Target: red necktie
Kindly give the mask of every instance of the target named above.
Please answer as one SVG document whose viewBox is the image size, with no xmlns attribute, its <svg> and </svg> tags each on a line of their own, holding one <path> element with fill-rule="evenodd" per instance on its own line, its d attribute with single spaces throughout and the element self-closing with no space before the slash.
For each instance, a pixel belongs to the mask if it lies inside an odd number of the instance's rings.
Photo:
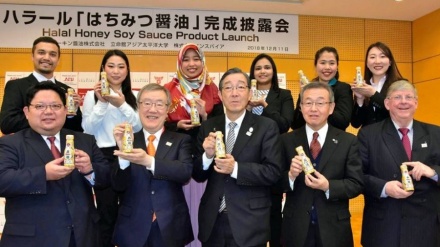
<svg viewBox="0 0 440 247">
<path fill-rule="evenodd" d="M 56 138 L 54 136 L 46 138 L 50 141 L 50 148 L 54 158 L 56 159 L 61 157 L 61 153 L 60 152 L 58 149 L 55 144 L 55 140 Z"/>
<path fill-rule="evenodd" d="M 312 155 L 313 159 L 316 159 L 321 150 L 321 146 L 318 140 L 317 139 L 319 135 L 318 132 L 314 132 L 312 141 L 310 145 L 310 151 Z"/>
<path fill-rule="evenodd" d="M 407 155 L 407 156 L 410 162 L 411 160 L 411 146 L 409 138 L 407 134 L 408 134 L 409 130 L 408 128 L 399 128 L 399 130 L 402 134 L 402 140 L 401 140 Z"/>
</svg>

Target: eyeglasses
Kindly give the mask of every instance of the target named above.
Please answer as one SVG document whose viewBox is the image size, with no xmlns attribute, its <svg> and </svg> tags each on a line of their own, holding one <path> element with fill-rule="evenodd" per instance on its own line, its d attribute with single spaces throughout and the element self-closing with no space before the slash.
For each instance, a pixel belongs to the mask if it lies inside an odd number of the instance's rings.
<svg viewBox="0 0 440 247">
<path fill-rule="evenodd" d="M 162 102 L 155 102 L 155 103 L 148 101 L 140 101 L 139 104 L 143 106 L 146 109 L 151 109 L 154 104 L 157 110 L 163 110 L 169 105 Z"/>
<path fill-rule="evenodd" d="M 314 104 L 317 108 L 321 108 L 323 107 L 327 104 L 331 104 L 333 102 L 311 102 L 307 101 L 309 102 L 302 102 L 301 104 L 303 108 L 311 108 Z"/>
<path fill-rule="evenodd" d="M 397 96 L 388 97 L 386 98 L 396 101 L 403 101 L 401 100 L 405 99 L 405 101 L 412 101 L 416 99 L 416 97 L 411 95 L 401 96 L 403 95 L 395 95 Z"/>
<path fill-rule="evenodd" d="M 43 104 L 30 104 L 30 106 L 32 106 L 38 111 L 43 111 L 47 110 L 48 107 L 50 107 L 50 109 L 54 111 L 58 111 L 62 109 L 64 105 L 62 104 L 51 104 L 47 105 Z"/>
<path fill-rule="evenodd" d="M 239 92 L 243 92 L 247 90 L 248 86 L 244 85 L 240 85 L 233 87 L 235 86 L 229 86 L 229 85 L 224 87 L 221 89 L 228 93 L 233 91 L 233 89 L 235 89 Z"/>
</svg>

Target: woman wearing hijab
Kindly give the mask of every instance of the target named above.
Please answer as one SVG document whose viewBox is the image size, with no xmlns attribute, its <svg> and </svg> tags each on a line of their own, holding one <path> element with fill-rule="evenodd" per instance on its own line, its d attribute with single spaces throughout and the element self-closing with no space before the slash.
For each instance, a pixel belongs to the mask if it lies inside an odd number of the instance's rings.
<svg viewBox="0 0 440 247">
<path fill-rule="evenodd" d="M 223 107 L 220 99 L 218 95 L 218 88 L 209 76 L 203 51 L 195 44 L 190 43 L 183 46 L 179 52 L 177 62 L 177 72 L 173 80 L 163 86 L 170 91 L 172 101 L 169 108 L 168 119 L 164 126 L 170 130 L 188 134 L 192 137 L 194 146 L 195 147 L 199 126 L 191 124 L 190 101 L 195 100 L 197 109 L 200 116 L 200 123 L 213 116 L 219 115 L 223 114 Z M 188 184 L 183 187 L 185 195 L 189 208 L 193 228 L 193 232 L 198 233 L 198 207 L 205 188 L 205 183 L 198 183 L 191 179 Z M 195 240 L 188 246 L 202 246 L 199 241 Z"/>
</svg>

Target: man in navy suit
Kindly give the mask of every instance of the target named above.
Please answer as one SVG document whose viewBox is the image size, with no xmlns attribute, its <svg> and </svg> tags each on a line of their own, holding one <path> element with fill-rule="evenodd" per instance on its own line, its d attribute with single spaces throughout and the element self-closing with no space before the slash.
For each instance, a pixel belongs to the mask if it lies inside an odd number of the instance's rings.
<svg viewBox="0 0 440 247">
<path fill-rule="evenodd" d="M 54 72 L 59 61 L 60 57 L 60 47 L 57 41 L 50 37 L 40 37 L 33 42 L 32 53 L 32 59 L 34 67 L 34 72 L 27 77 L 15 80 L 12 80 L 6 83 L 5 91 L 2 105 L 0 113 L 0 127 L 3 134 L 10 134 L 29 127 L 29 124 L 22 109 L 26 104 L 26 93 L 29 88 L 39 83 L 40 82 L 49 80 L 57 85 L 66 93 L 69 86 L 58 81 L 54 77 Z M 64 128 L 82 132 L 83 130 L 81 126 L 82 116 L 80 109 L 79 108 L 80 98 L 75 92 L 74 97 L 75 103 L 77 107 L 77 111 L 75 116 L 67 116 L 65 121 Z"/>
<path fill-rule="evenodd" d="M 363 166 L 365 186 L 364 194 L 365 202 L 362 229 L 362 245 L 366 247 L 407 247 L 420 246 L 429 247 L 440 246 L 440 225 L 439 221 L 440 209 L 440 193 L 438 173 L 440 173 L 440 127 L 418 121 L 413 119 L 418 103 L 417 91 L 412 83 L 404 80 L 394 82 L 389 88 L 385 101 L 385 107 L 390 111 L 390 118 L 386 119 L 381 122 L 369 125 L 361 129 L 358 135 Z M 406 164 L 414 184 L 414 191 L 405 191 L 402 184 L 402 173 L 400 168 L 401 164 Z"/>
<path fill-rule="evenodd" d="M 118 150 L 114 152 L 119 158 L 113 174 L 113 185 L 115 190 L 123 192 L 113 238 L 114 244 L 121 247 L 182 247 L 194 239 L 190 219 L 188 207 L 183 192 L 182 186 L 190 180 L 193 166 L 192 161 L 192 146 L 190 136 L 175 132 L 165 130 L 164 125 L 167 115 L 167 111 L 171 101 L 168 90 L 157 84 L 153 83 L 145 86 L 138 93 L 139 114 L 143 126 L 142 130 L 134 134 L 134 149 L 130 154 Z M 125 123 L 115 126 L 114 135 L 118 146 L 122 151 L 122 139 Z"/>
<path fill-rule="evenodd" d="M 201 199 L 199 210 L 199 232 L 198 237 L 204 246 L 265 246 L 270 237 L 270 226 L 271 186 L 280 179 L 281 169 L 281 161 L 279 141 L 279 130 L 274 120 L 247 112 L 246 107 L 251 96 L 250 91 L 250 80 L 247 74 L 235 68 L 229 70 L 222 76 L 219 86 L 219 93 L 225 108 L 225 115 L 218 116 L 203 122 L 199 132 L 194 166 L 193 177 L 196 181 L 201 182 L 208 180 L 205 192 Z M 227 150 L 226 159 L 215 158 L 215 131 L 221 131 L 224 135 Z"/>
<path fill-rule="evenodd" d="M 362 167 L 358 152 L 357 140 L 355 136 L 332 126 L 328 122 L 328 118 L 332 113 L 335 107 L 333 91 L 327 83 L 311 82 L 302 88 L 300 98 L 302 113 L 306 122 L 305 126 L 281 136 L 285 170 L 282 181 L 287 192 L 283 215 L 283 234 L 287 247 L 350 247 L 354 245 L 350 223 L 349 200 L 361 194 L 363 184 L 362 175 Z M 310 158 L 315 170 L 312 174 L 304 174 L 300 156 L 294 151 L 298 146 L 302 146 L 306 154 Z M 315 148 L 317 144 L 320 148 Z"/>
<path fill-rule="evenodd" d="M 99 247 L 97 225 L 99 216 L 94 205 L 92 186 L 110 186 L 110 166 L 97 146 L 94 137 L 89 135 L 61 128 L 66 120 L 67 115 L 65 94 L 62 89 L 51 82 L 42 82 L 29 89 L 25 106 L 23 111 L 31 127 L 0 138 L 0 196 L 6 198 L 6 206 L 5 210 L 6 222 L 0 243 L 1 247 L 57 246 L 62 247 Z M 75 157 L 75 169 L 63 166 L 64 157 L 60 157 L 66 145 L 66 135 L 74 135 Z"/>
</svg>

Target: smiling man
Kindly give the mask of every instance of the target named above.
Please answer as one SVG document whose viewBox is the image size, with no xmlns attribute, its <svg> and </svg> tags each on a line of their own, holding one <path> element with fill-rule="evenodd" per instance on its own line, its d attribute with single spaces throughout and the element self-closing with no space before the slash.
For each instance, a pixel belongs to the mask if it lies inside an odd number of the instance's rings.
<svg viewBox="0 0 440 247">
<path fill-rule="evenodd" d="M 440 191 L 438 177 L 440 170 L 440 127 L 414 120 L 414 115 L 418 106 L 418 97 L 416 89 L 412 83 L 403 80 L 395 82 L 389 87 L 385 101 L 385 107 L 390 111 L 390 117 L 381 122 L 369 125 L 361 129 L 358 135 L 360 146 L 360 153 L 363 165 L 365 186 L 364 196 L 365 202 L 362 230 L 362 245 L 366 247 L 383 247 L 440 246 L 440 240 L 438 215 L 440 215 Z M 400 168 L 401 164 L 406 164 L 414 184 L 414 191 L 407 191 L 403 189 L 402 180 L 402 173 Z"/>
<path fill-rule="evenodd" d="M 198 237 L 204 247 L 215 246 L 265 246 L 270 237 L 270 226 L 269 222 L 270 214 L 271 198 L 270 187 L 279 180 L 281 169 L 281 161 L 279 141 L 279 132 L 277 124 L 271 119 L 253 114 L 245 110 L 251 97 L 250 90 L 250 80 L 247 74 L 235 68 L 229 70 L 222 76 L 219 86 L 220 90 L 219 94 L 225 107 L 225 115 L 214 117 L 202 123 L 198 137 L 194 166 L 193 178 L 199 182 L 208 181 L 199 209 L 199 232 Z M 215 158 L 215 131 L 220 131 L 224 134 L 227 154 L 225 159 Z"/>
<path fill-rule="evenodd" d="M 66 247 L 100 247 L 97 222 L 99 217 L 94 204 L 92 186 L 101 187 L 108 187 L 110 183 L 110 166 L 105 159 L 93 136 L 62 128 L 66 119 L 67 114 L 65 93 L 62 89 L 51 82 L 42 82 L 30 88 L 26 96 L 26 103 L 23 111 L 31 127 L 17 132 L 13 135 L 7 135 L 0 138 L 0 196 L 7 198 L 5 212 L 6 221 L 0 245 L 2 247 L 53 246 Z M 75 145 L 75 169 L 63 165 L 64 157 L 60 157 L 66 147 L 66 135 L 73 135 Z"/>
<path fill-rule="evenodd" d="M 10 134 L 29 127 L 29 124 L 24 114 L 23 109 L 26 103 L 26 93 L 29 88 L 39 83 L 40 82 L 50 80 L 62 89 L 66 93 L 69 86 L 58 81 L 54 77 L 54 72 L 58 64 L 60 57 L 60 47 L 57 41 L 50 37 L 40 37 L 33 42 L 32 53 L 32 60 L 34 67 L 34 72 L 27 77 L 15 80 L 12 80 L 6 83 L 5 91 L 0 116 L 0 127 L 3 134 Z M 68 116 L 65 121 L 64 128 L 82 132 L 83 131 L 81 127 L 82 115 L 79 108 L 80 98 L 75 92 L 74 97 L 75 103 L 77 107 L 77 111 L 75 116 Z"/>
<path fill-rule="evenodd" d="M 113 239 L 115 245 L 123 247 L 127 246 L 134 247 L 166 247 L 170 246 L 177 247 L 182 247 L 194 239 L 190 219 L 188 207 L 181 187 L 188 182 L 191 177 L 192 167 L 191 139 L 188 135 L 165 130 L 164 125 L 171 99 L 169 91 L 158 84 L 152 83 L 143 87 L 138 94 L 139 114 L 143 129 L 134 134 L 134 149 L 130 154 L 118 150 L 114 153 L 119 157 L 119 161 L 115 168 L 112 179 L 114 189 L 122 193 Z M 122 140 L 125 124 L 119 124 L 114 129 L 114 136 L 119 149 L 122 150 Z"/>
<path fill-rule="evenodd" d="M 349 200 L 359 195 L 363 187 L 361 161 L 358 154 L 357 140 L 355 136 L 332 126 L 328 122 L 328 118 L 333 112 L 335 106 L 333 91 L 328 83 L 312 82 L 303 87 L 300 94 L 300 102 L 303 115 L 306 125 L 296 130 L 282 135 L 281 137 L 285 171 L 282 180 L 287 193 L 283 214 L 283 234 L 285 241 L 285 246 L 294 247 L 349 247 L 354 246 L 350 222 Z M 312 174 L 304 174 L 300 157 L 294 149 L 301 145 L 313 164 L 316 171 Z"/>
</svg>

